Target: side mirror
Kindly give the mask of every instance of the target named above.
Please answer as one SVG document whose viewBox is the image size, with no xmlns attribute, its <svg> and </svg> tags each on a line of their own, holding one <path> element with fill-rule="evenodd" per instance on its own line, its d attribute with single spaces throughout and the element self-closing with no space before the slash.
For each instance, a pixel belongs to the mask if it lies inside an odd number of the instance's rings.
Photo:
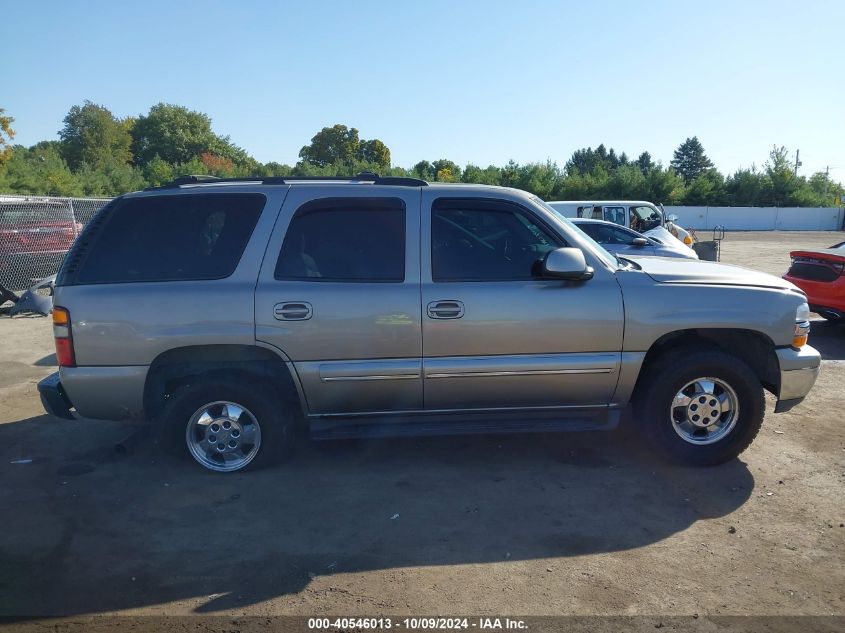
<svg viewBox="0 0 845 633">
<path fill-rule="evenodd" d="M 578 248 L 564 247 L 548 252 L 543 261 L 542 269 L 544 277 L 572 281 L 585 281 L 591 279 L 594 274 L 593 268 L 587 265 L 582 251 Z"/>
<path fill-rule="evenodd" d="M 647 245 L 648 244 L 648 240 L 646 238 L 642 237 L 635 237 L 631 242 L 633 246 L 639 247 L 643 247 Z"/>
<path fill-rule="evenodd" d="M 674 214 L 670 214 L 667 218 L 668 221 L 671 222 L 675 223 L 678 219 L 678 216 Z"/>
</svg>

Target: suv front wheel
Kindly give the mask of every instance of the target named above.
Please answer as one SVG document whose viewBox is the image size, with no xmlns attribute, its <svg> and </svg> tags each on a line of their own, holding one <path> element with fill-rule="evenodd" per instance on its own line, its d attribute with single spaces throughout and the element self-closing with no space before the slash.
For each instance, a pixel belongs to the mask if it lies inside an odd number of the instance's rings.
<svg viewBox="0 0 845 633">
<path fill-rule="evenodd" d="M 638 396 L 635 422 L 643 431 L 650 443 L 673 462 L 696 465 L 715 465 L 733 459 L 748 447 L 760 429 L 765 411 L 763 389 L 756 374 L 739 358 L 720 351 L 695 351 L 687 348 L 669 353 L 656 360 L 654 366 L 646 373 L 642 391 Z"/>
<path fill-rule="evenodd" d="M 206 469 L 217 472 L 232 472 L 267 466 L 282 456 L 290 447 L 293 441 L 293 426 L 280 398 L 274 397 L 275 392 L 254 383 L 200 379 L 196 383 L 181 386 L 168 399 L 161 416 L 160 438 L 166 448 L 182 447 L 179 452 L 186 451 L 198 463 Z"/>
</svg>

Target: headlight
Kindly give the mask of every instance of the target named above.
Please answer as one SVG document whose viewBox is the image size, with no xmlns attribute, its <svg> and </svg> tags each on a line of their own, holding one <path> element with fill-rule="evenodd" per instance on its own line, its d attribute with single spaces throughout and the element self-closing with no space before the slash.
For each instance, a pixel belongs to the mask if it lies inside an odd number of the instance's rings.
<svg viewBox="0 0 845 633">
<path fill-rule="evenodd" d="M 809 305 L 805 302 L 798 306 L 796 312 L 794 329 L 792 347 L 799 349 L 807 343 L 810 329 L 810 321 L 809 323 L 810 312 Z"/>
</svg>

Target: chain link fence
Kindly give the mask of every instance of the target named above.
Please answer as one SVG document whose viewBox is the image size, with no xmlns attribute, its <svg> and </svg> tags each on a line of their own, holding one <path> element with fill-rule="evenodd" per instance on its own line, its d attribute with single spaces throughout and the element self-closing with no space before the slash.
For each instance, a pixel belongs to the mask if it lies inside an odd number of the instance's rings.
<svg viewBox="0 0 845 633">
<path fill-rule="evenodd" d="M 0 285 L 9 290 L 18 291 L 29 288 L 37 281 L 56 273 L 67 251 L 84 226 L 111 199 L 93 198 L 73 198 L 11 195 L 0 194 Z"/>
</svg>

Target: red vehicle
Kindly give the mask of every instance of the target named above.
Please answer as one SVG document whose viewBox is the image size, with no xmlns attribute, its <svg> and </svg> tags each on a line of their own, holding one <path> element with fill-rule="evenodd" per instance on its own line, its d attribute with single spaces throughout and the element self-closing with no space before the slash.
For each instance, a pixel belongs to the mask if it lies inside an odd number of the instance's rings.
<svg viewBox="0 0 845 633">
<path fill-rule="evenodd" d="M 29 200 L 25 202 L 0 200 L 0 285 L 13 290 L 27 289 L 37 280 L 55 273 L 62 261 L 65 254 L 82 228 L 81 224 L 76 222 L 68 205 L 58 201 L 37 201 Z"/>
<path fill-rule="evenodd" d="M 791 252 L 792 265 L 784 277 L 807 293 L 810 309 L 826 319 L 833 321 L 845 321 L 845 241 L 826 249 L 795 250 Z"/>
</svg>

